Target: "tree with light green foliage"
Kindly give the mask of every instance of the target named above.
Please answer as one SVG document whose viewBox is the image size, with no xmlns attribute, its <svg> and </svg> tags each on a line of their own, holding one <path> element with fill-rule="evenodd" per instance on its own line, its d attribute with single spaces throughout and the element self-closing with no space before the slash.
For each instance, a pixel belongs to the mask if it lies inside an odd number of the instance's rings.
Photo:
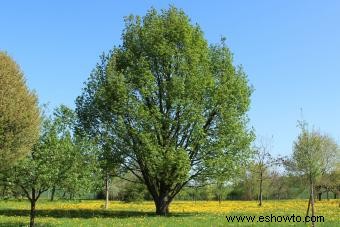
<svg viewBox="0 0 340 227">
<path fill-rule="evenodd" d="M 313 130 L 308 129 L 308 124 L 304 121 L 300 121 L 299 125 L 301 132 L 297 139 L 294 143 L 292 159 L 287 161 L 285 163 L 289 170 L 293 171 L 306 178 L 309 186 L 309 199 L 307 211 L 307 215 L 309 215 L 310 207 L 312 216 L 315 216 L 315 212 L 314 203 L 315 192 L 314 192 L 317 179 L 324 173 L 328 172 L 333 168 L 335 168 L 335 162 L 337 159 L 339 153 L 339 149 L 337 144 L 330 136 L 321 134 L 319 131 Z M 313 221 L 311 226 L 315 226 L 315 222 Z"/>
<path fill-rule="evenodd" d="M 42 130 L 41 135 L 39 140 L 33 147 L 30 154 L 25 158 L 19 161 L 13 168 L 9 170 L 7 174 L 9 176 L 8 183 L 14 187 L 14 191 L 17 190 L 15 193 L 21 193 L 29 200 L 30 204 L 30 226 L 34 226 L 35 222 L 36 204 L 42 193 L 48 190 L 51 186 L 53 181 L 55 162 L 54 160 L 55 158 L 52 153 L 53 148 L 50 147 L 52 143 L 55 143 L 51 137 L 50 132 L 51 126 L 51 122 L 45 119 L 42 124 Z"/>
<path fill-rule="evenodd" d="M 115 48 L 108 56 L 103 67 L 96 68 L 91 75 L 81 95 L 77 100 L 77 111 L 82 127 L 96 135 L 106 134 L 111 142 L 111 151 L 120 162 L 121 169 L 129 171 L 146 186 L 153 198 L 157 214 L 166 215 L 169 211 L 169 205 L 185 185 L 199 177 L 208 178 L 223 174 L 228 176 L 248 159 L 250 151 L 249 146 L 254 137 L 252 131 L 247 127 L 248 119 L 246 114 L 249 108 L 252 89 L 242 68 L 234 66 L 232 56 L 223 39 L 220 44 L 209 46 L 199 26 L 193 25 L 183 11 L 171 7 L 158 13 L 155 9 L 150 9 L 144 17 L 130 16 L 126 18 L 124 31 L 122 37 L 123 44 Z"/>
<path fill-rule="evenodd" d="M 14 190 L 18 190 L 18 193 L 22 193 L 30 202 L 31 207 L 30 212 L 30 226 L 34 226 L 35 222 L 36 204 L 42 193 L 54 188 L 65 191 L 73 196 L 88 192 L 96 181 L 96 147 L 91 145 L 91 141 L 82 140 L 73 134 L 72 127 L 74 119 L 74 115 L 73 111 L 64 106 L 60 106 L 54 113 L 53 118 L 45 118 L 43 122 L 42 129 L 40 135 L 39 141 L 33 146 L 32 151 L 27 157 L 21 160 L 11 169 L 7 171 L 9 185 L 12 185 Z"/>
<path fill-rule="evenodd" d="M 0 171 L 6 170 L 15 164 L 15 162 L 26 156 L 30 152 L 32 147 L 37 140 L 39 135 L 40 115 L 35 94 L 28 89 L 25 82 L 24 76 L 18 65 L 6 53 L 0 52 Z"/>
<path fill-rule="evenodd" d="M 52 201 L 56 190 L 62 191 L 66 196 L 66 194 L 71 198 L 91 192 L 89 190 L 97 186 L 99 174 L 98 170 L 97 159 L 98 150 L 90 138 L 84 138 L 76 133 L 75 128 L 77 119 L 73 110 L 63 105 L 62 105 L 55 109 L 51 123 L 51 128 L 49 132 L 49 141 L 48 141 L 50 156 L 52 156 L 54 161 L 53 165 L 54 172 L 52 180 L 52 188 L 51 199 Z"/>
</svg>

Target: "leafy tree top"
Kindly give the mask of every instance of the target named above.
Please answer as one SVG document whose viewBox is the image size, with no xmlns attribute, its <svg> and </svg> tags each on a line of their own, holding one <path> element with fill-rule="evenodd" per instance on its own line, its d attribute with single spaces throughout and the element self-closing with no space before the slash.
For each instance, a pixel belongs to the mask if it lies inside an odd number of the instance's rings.
<svg viewBox="0 0 340 227">
<path fill-rule="evenodd" d="M 0 170 L 6 169 L 12 166 L 18 160 L 22 158 L 30 152 L 32 147 L 37 140 L 39 135 L 40 115 L 37 105 L 37 99 L 34 93 L 28 90 L 23 74 L 19 67 L 6 53 L 0 52 Z"/>
<path fill-rule="evenodd" d="M 122 167 L 130 171 L 146 184 L 154 198 L 166 194 L 170 201 L 187 182 L 198 177 L 211 177 L 220 174 L 230 175 L 249 155 L 249 145 L 253 138 L 252 131 L 247 128 L 248 119 L 245 113 L 249 110 L 251 90 L 247 78 L 241 67 L 234 67 L 232 56 L 223 39 L 220 44 L 209 46 L 199 26 L 191 24 L 189 19 L 180 9 L 172 8 L 158 12 L 153 8 L 143 17 L 128 16 L 125 21 L 125 29 L 122 35 L 123 44 L 113 49 L 107 56 L 103 56 L 101 61 L 91 75 L 82 94 L 77 100 L 77 113 L 80 119 L 80 124 L 87 132 L 96 137 L 100 136 L 99 142 L 110 145 L 111 152 L 118 156 Z"/>
</svg>

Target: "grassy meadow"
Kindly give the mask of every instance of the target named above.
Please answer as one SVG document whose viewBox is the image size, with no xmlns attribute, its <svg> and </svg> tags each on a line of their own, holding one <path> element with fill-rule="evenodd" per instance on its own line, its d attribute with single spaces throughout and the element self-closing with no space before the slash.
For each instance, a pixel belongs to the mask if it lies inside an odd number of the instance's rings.
<svg viewBox="0 0 340 227">
<path fill-rule="evenodd" d="M 174 201 L 171 205 L 170 209 L 171 213 L 168 217 L 159 217 L 154 215 L 154 206 L 153 202 L 128 203 L 114 201 L 110 203 L 110 207 L 107 211 L 103 207 L 103 201 L 94 200 L 72 201 L 56 201 L 52 202 L 44 200 L 40 200 L 37 204 L 36 226 L 144 226 L 234 226 L 310 226 L 310 224 L 288 222 L 274 223 L 260 222 L 252 223 L 246 222 L 240 223 L 236 221 L 232 223 L 227 221 L 226 215 L 254 215 L 258 216 L 263 215 L 299 215 L 304 217 L 306 210 L 307 200 L 264 201 L 263 207 L 258 207 L 256 201 L 224 201 L 220 204 L 215 201 Z M 6 201 L 0 201 L 0 226 L 28 226 L 29 222 L 29 204 L 26 200 L 19 201 L 10 200 Z M 316 215 L 322 215 L 325 219 L 325 223 L 317 223 L 317 226 L 340 226 L 340 213 L 339 200 L 326 200 L 316 202 Z"/>
</svg>

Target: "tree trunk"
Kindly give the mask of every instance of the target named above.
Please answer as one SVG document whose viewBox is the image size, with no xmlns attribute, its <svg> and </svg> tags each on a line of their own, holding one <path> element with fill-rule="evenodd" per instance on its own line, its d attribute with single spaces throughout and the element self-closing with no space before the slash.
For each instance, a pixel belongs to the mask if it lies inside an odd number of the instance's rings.
<svg viewBox="0 0 340 227">
<path fill-rule="evenodd" d="M 109 179 L 108 174 L 105 179 L 105 209 L 108 209 L 109 205 Z"/>
<path fill-rule="evenodd" d="M 217 189 L 218 195 L 217 193 L 219 204 L 220 206 L 221 204 L 222 199 L 223 187 L 223 183 L 219 182 L 217 184 Z"/>
<path fill-rule="evenodd" d="M 328 201 L 329 199 L 329 193 L 328 189 L 326 193 L 327 199 Z"/>
<path fill-rule="evenodd" d="M 34 227 L 35 223 L 34 221 L 35 217 L 35 207 L 37 198 L 36 197 L 36 192 L 34 188 L 32 188 L 32 192 L 30 200 L 31 204 L 30 215 L 30 227 Z"/>
<path fill-rule="evenodd" d="M 310 187 L 311 193 L 311 203 L 312 213 L 312 217 L 316 216 L 315 215 L 314 202 L 314 186 L 312 181 L 311 183 L 311 189 Z M 315 225 L 315 218 L 313 218 L 312 221 L 312 226 L 314 227 Z"/>
<path fill-rule="evenodd" d="M 52 188 L 50 201 L 54 201 L 55 192 L 56 190 L 55 186 Z"/>
<path fill-rule="evenodd" d="M 321 201 L 322 199 L 322 193 L 320 191 L 318 194 L 318 200 Z"/>
<path fill-rule="evenodd" d="M 260 184 L 259 199 L 259 206 L 262 206 L 262 190 L 263 178 L 263 174 L 261 171 L 260 178 Z"/>
<path fill-rule="evenodd" d="M 311 193 L 309 196 L 308 206 L 307 209 L 306 216 L 308 216 L 310 208 L 311 200 Z"/>
<path fill-rule="evenodd" d="M 188 181 L 183 183 L 178 183 L 174 185 L 168 184 L 163 181 L 155 180 L 151 178 L 148 174 L 148 170 L 144 170 L 143 172 L 142 170 L 143 178 L 148 190 L 152 197 L 153 198 L 156 209 L 156 214 L 162 216 L 166 216 L 169 212 L 169 206 L 173 199 L 180 191 L 185 185 Z"/>
<path fill-rule="evenodd" d="M 2 197 L 3 199 L 5 197 L 7 186 L 7 184 L 5 184 L 3 188 Z"/>
<path fill-rule="evenodd" d="M 221 194 L 219 194 L 218 197 L 219 205 L 221 205 Z"/>
<path fill-rule="evenodd" d="M 195 205 L 197 201 L 197 198 L 198 190 L 196 186 L 195 188 L 194 197 Z"/>
<path fill-rule="evenodd" d="M 156 213 L 157 215 L 166 216 L 169 212 L 169 205 L 171 201 L 169 201 L 167 200 L 167 196 L 160 196 L 159 198 L 154 201 L 156 206 Z"/>
</svg>

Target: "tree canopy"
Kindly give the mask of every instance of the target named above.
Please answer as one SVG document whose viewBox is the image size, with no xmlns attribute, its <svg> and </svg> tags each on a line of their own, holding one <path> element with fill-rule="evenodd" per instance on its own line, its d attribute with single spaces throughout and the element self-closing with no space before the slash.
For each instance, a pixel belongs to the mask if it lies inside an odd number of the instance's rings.
<svg viewBox="0 0 340 227">
<path fill-rule="evenodd" d="M 12 166 L 18 160 L 26 156 L 30 152 L 32 147 L 37 140 L 39 135 L 40 116 L 37 104 L 37 99 L 34 93 L 27 88 L 23 74 L 19 67 L 6 53 L 0 52 L 0 170 L 4 170 Z"/>
<path fill-rule="evenodd" d="M 306 177 L 310 180 L 315 181 L 317 177 L 324 173 L 328 173 L 335 168 L 338 161 L 339 149 L 337 144 L 332 137 L 315 130 L 309 130 L 307 124 L 304 122 L 300 123 L 301 132 L 296 141 L 294 142 L 293 153 L 291 168 L 298 173 Z"/>
<path fill-rule="evenodd" d="M 110 142 L 111 152 L 117 156 L 122 168 L 131 172 L 146 185 L 155 202 L 157 214 L 166 214 L 170 203 L 184 185 L 198 177 L 212 177 L 221 173 L 229 175 L 248 158 L 249 146 L 253 138 L 253 132 L 247 128 L 248 119 L 246 113 L 249 108 L 252 89 L 242 68 L 234 66 L 232 55 L 222 38 L 219 44 L 209 46 L 199 26 L 191 24 L 190 19 L 180 10 L 173 7 L 159 12 L 152 8 L 144 17 L 130 16 L 126 18 L 124 31 L 122 35 L 122 45 L 115 48 L 105 57 L 92 73 L 81 95 L 77 100 L 77 112 L 82 128 L 95 135 L 105 135 L 106 143 Z"/>
<path fill-rule="evenodd" d="M 35 206 L 41 194 L 51 189 L 55 189 L 62 190 L 71 197 L 82 194 L 91 190 L 96 183 L 96 171 L 97 167 L 96 160 L 96 147 L 92 145 L 91 141 L 82 139 L 73 133 L 75 118 L 74 112 L 63 105 L 55 110 L 52 118 L 45 117 L 42 124 L 40 135 L 38 142 L 33 146 L 32 151 L 27 157 L 17 162 L 15 166 L 6 172 L 7 180 L 15 193 L 22 194 L 28 198 L 31 203 L 31 217 L 30 226 L 34 226 Z"/>
</svg>

